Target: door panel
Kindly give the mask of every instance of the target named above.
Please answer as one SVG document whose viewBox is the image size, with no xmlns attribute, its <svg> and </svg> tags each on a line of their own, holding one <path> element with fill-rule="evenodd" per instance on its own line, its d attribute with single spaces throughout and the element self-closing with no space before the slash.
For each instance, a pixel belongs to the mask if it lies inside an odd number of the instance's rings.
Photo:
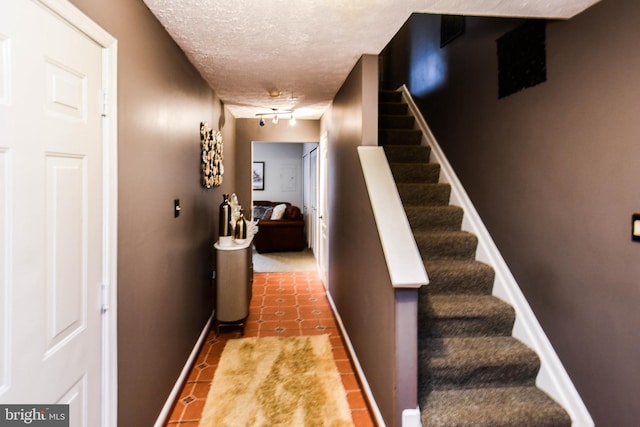
<svg viewBox="0 0 640 427">
<path fill-rule="evenodd" d="M 83 158 L 55 155 L 46 155 L 47 208 L 46 212 L 47 234 L 47 283 L 47 316 L 45 321 L 47 325 L 47 357 L 54 353 L 62 345 L 86 329 L 87 308 L 85 303 L 88 290 L 85 269 L 88 257 L 86 232 L 83 225 L 88 223 L 85 192 L 86 172 Z"/>
</svg>

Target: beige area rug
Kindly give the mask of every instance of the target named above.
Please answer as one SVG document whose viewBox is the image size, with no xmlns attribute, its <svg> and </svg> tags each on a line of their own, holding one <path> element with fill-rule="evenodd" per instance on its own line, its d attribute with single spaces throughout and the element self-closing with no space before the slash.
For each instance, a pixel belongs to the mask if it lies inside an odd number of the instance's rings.
<svg viewBox="0 0 640 427">
<path fill-rule="evenodd" d="M 255 272 L 298 272 L 317 271 L 316 260 L 311 249 L 307 248 L 301 251 L 267 253 L 259 254 L 254 248 L 253 253 L 253 267 Z"/>
<path fill-rule="evenodd" d="M 199 427 L 278 426 L 330 426 L 334 427 L 353 426 L 352 418 L 345 391 L 335 364 L 328 335 L 280 338 L 274 337 L 234 339 L 226 343 L 207 398 Z"/>
</svg>

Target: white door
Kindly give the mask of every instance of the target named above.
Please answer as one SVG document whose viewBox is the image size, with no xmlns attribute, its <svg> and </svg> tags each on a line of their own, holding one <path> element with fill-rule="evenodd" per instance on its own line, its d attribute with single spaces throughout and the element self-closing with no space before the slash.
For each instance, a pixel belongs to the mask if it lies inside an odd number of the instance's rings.
<svg viewBox="0 0 640 427">
<path fill-rule="evenodd" d="M 309 186 L 309 201 L 310 211 L 308 215 L 308 222 L 307 222 L 309 230 L 308 234 L 309 246 L 316 255 L 317 251 L 317 245 L 316 241 L 317 233 L 317 191 L 318 187 L 317 182 L 318 177 L 317 170 L 317 148 L 314 148 L 309 154 L 309 172 L 308 176 Z"/>
<path fill-rule="evenodd" d="M 326 132 L 321 135 L 319 146 L 318 161 L 319 185 L 317 201 L 318 219 L 317 229 L 318 239 L 317 238 L 319 256 L 317 256 L 318 264 L 318 270 L 323 283 L 328 287 L 328 266 L 329 258 L 328 254 L 329 250 L 328 231 L 329 222 L 328 213 L 328 138 Z"/>
<path fill-rule="evenodd" d="M 41 4 L 30 0 L 0 1 L 0 221 L 0 293 L 2 300 L 0 323 L 0 402 L 19 404 L 70 403 L 70 426 L 97 426 L 101 424 L 102 352 L 101 283 L 103 279 L 104 214 L 103 209 L 103 136 L 99 101 L 103 76 L 103 48 Z"/>
<path fill-rule="evenodd" d="M 307 246 L 313 250 L 312 240 L 313 241 L 311 236 L 312 232 L 312 228 L 310 226 L 310 216 L 311 212 L 310 203 L 310 188 L 309 175 L 310 171 L 309 160 L 310 158 L 308 153 L 303 155 L 302 159 L 303 165 L 303 205 L 302 212 L 305 224 Z"/>
</svg>

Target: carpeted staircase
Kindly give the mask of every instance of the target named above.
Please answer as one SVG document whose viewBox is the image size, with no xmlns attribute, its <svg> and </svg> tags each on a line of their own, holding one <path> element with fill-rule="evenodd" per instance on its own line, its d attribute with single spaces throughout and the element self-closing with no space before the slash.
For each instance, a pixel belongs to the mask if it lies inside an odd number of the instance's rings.
<svg viewBox="0 0 640 427">
<path fill-rule="evenodd" d="M 414 118 L 408 114 L 400 92 L 382 91 L 379 95 L 379 145 L 383 146 L 431 283 L 420 290 L 419 311 L 419 370 L 418 399 L 423 427 L 450 426 L 571 426 L 571 420 L 562 407 L 534 385 L 540 364 L 536 353 L 511 335 L 516 314 L 511 306 L 491 295 L 494 278 L 493 268 L 475 259 L 477 236 L 461 230 L 463 212 L 460 207 L 449 205 L 450 185 L 439 182 L 440 165 L 429 162 L 430 147 L 421 146 L 422 132 L 414 128 Z"/>
</svg>

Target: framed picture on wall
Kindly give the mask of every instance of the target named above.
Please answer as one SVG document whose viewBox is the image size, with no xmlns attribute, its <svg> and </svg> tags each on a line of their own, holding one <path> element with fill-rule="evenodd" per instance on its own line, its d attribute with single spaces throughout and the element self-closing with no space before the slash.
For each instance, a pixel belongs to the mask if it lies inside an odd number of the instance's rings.
<svg viewBox="0 0 640 427">
<path fill-rule="evenodd" d="M 253 190 L 264 190 L 264 174 L 265 162 L 253 162 L 253 166 L 252 179 L 253 187 L 252 185 Z"/>
</svg>

